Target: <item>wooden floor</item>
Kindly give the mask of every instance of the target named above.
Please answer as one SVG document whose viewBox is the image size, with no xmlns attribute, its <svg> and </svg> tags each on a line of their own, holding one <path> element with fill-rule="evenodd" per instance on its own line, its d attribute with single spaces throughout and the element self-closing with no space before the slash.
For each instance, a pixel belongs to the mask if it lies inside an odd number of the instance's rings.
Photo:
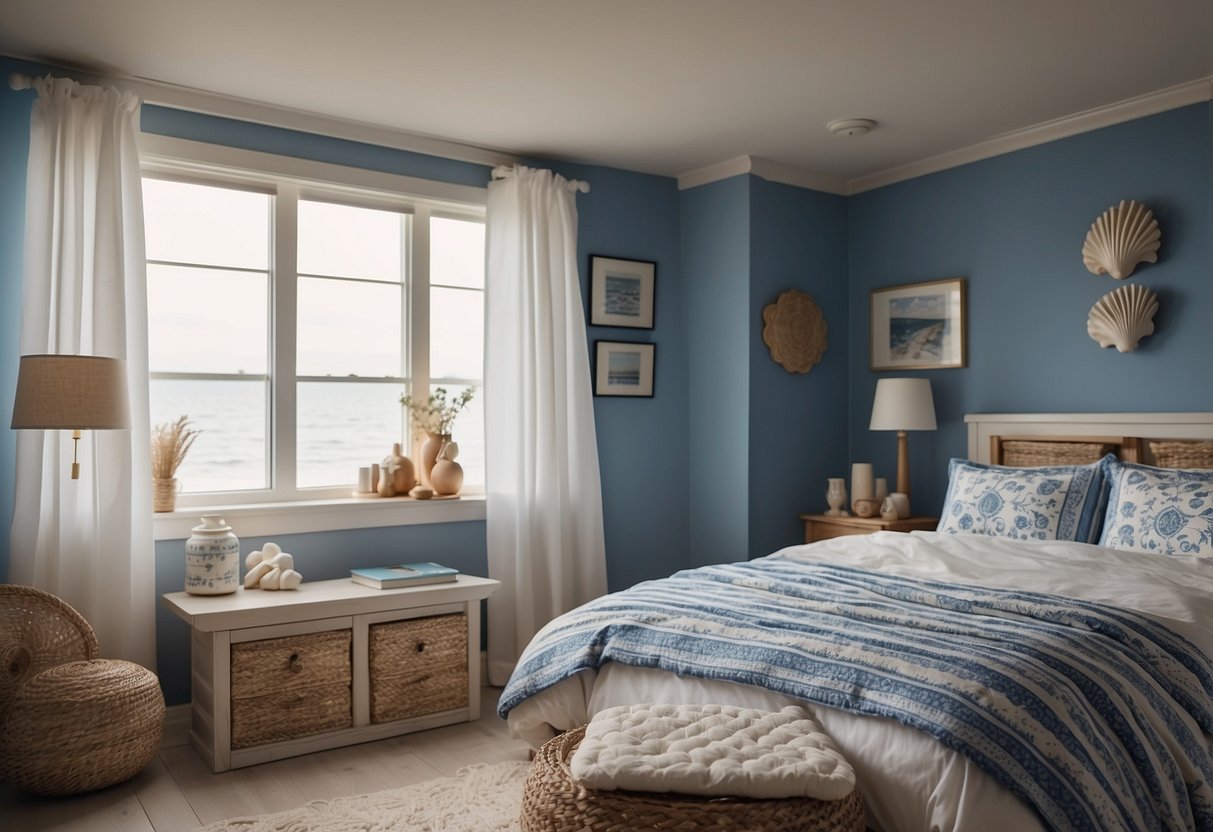
<svg viewBox="0 0 1213 832">
<path fill-rule="evenodd" d="M 482 699 L 482 717 L 477 721 L 245 768 L 213 775 L 190 745 L 162 749 L 147 768 L 132 781 L 85 795 L 52 799 L 27 796 L 8 785 L 0 785 L 0 829 L 16 832 L 68 831 L 73 832 L 185 832 L 228 817 L 275 812 L 297 807 L 309 801 L 379 791 L 455 774 L 459 768 L 473 763 L 528 759 L 529 745 L 510 738 L 504 722 L 494 713 L 500 689 L 484 688 Z"/>
</svg>

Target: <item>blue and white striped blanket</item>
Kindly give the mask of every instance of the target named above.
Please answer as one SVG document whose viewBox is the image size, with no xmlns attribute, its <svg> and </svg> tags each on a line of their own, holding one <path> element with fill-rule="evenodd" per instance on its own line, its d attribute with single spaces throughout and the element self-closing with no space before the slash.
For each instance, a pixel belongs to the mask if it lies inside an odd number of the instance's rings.
<svg viewBox="0 0 1213 832">
<path fill-rule="evenodd" d="M 1213 662 L 1184 638 L 1144 616 L 1099 604 L 1037 593 L 1008 591 L 898 576 L 835 565 L 771 558 L 686 571 L 593 601 L 549 623 L 528 646 L 499 702 L 502 717 L 524 699 L 579 671 L 613 662 L 759 686 L 811 702 L 852 712 L 889 717 L 928 733 L 981 766 L 1037 811 L 1048 828 L 1064 830 L 1213 830 L 1213 759 L 1201 732 L 1213 733 Z"/>
</svg>

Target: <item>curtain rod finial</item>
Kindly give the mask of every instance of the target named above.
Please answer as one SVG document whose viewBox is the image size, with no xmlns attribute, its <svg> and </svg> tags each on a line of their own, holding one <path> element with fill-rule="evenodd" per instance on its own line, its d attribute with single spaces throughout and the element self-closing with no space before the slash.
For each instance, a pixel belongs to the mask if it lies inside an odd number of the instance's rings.
<svg viewBox="0 0 1213 832">
<path fill-rule="evenodd" d="M 13 72 L 9 76 L 8 80 L 10 88 L 13 90 L 18 91 L 32 88 L 33 78 L 17 72 Z"/>
</svg>

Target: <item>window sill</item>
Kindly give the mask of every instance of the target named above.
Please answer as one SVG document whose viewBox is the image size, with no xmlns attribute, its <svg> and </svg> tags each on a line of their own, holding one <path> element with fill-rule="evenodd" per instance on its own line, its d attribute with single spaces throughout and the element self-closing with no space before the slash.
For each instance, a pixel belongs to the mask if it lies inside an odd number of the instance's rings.
<svg viewBox="0 0 1213 832">
<path fill-rule="evenodd" d="M 485 498 L 480 494 L 447 499 L 417 500 L 408 497 L 386 498 L 354 498 L 232 505 L 179 507 L 176 511 L 153 514 L 155 540 L 187 539 L 203 514 L 221 514 L 240 537 L 249 537 L 353 529 L 484 520 L 486 515 Z"/>
</svg>

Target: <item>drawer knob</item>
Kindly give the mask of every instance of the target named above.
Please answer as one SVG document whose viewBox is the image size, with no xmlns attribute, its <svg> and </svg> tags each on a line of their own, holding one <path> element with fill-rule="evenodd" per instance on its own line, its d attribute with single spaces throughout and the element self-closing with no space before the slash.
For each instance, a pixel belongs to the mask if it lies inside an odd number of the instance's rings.
<svg viewBox="0 0 1213 832">
<path fill-rule="evenodd" d="M 298 653 L 293 653 L 290 657 L 288 665 L 290 671 L 294 673 L 298 673 L 302 671 L 303 667 L 301 658 Z"/>
<path fill-rule="evenodd" d="M 416 646 L 416 651 L 421 654 L 425 649 L 426 645 L 424 641 L 419 641 Z"/>
</svg>

